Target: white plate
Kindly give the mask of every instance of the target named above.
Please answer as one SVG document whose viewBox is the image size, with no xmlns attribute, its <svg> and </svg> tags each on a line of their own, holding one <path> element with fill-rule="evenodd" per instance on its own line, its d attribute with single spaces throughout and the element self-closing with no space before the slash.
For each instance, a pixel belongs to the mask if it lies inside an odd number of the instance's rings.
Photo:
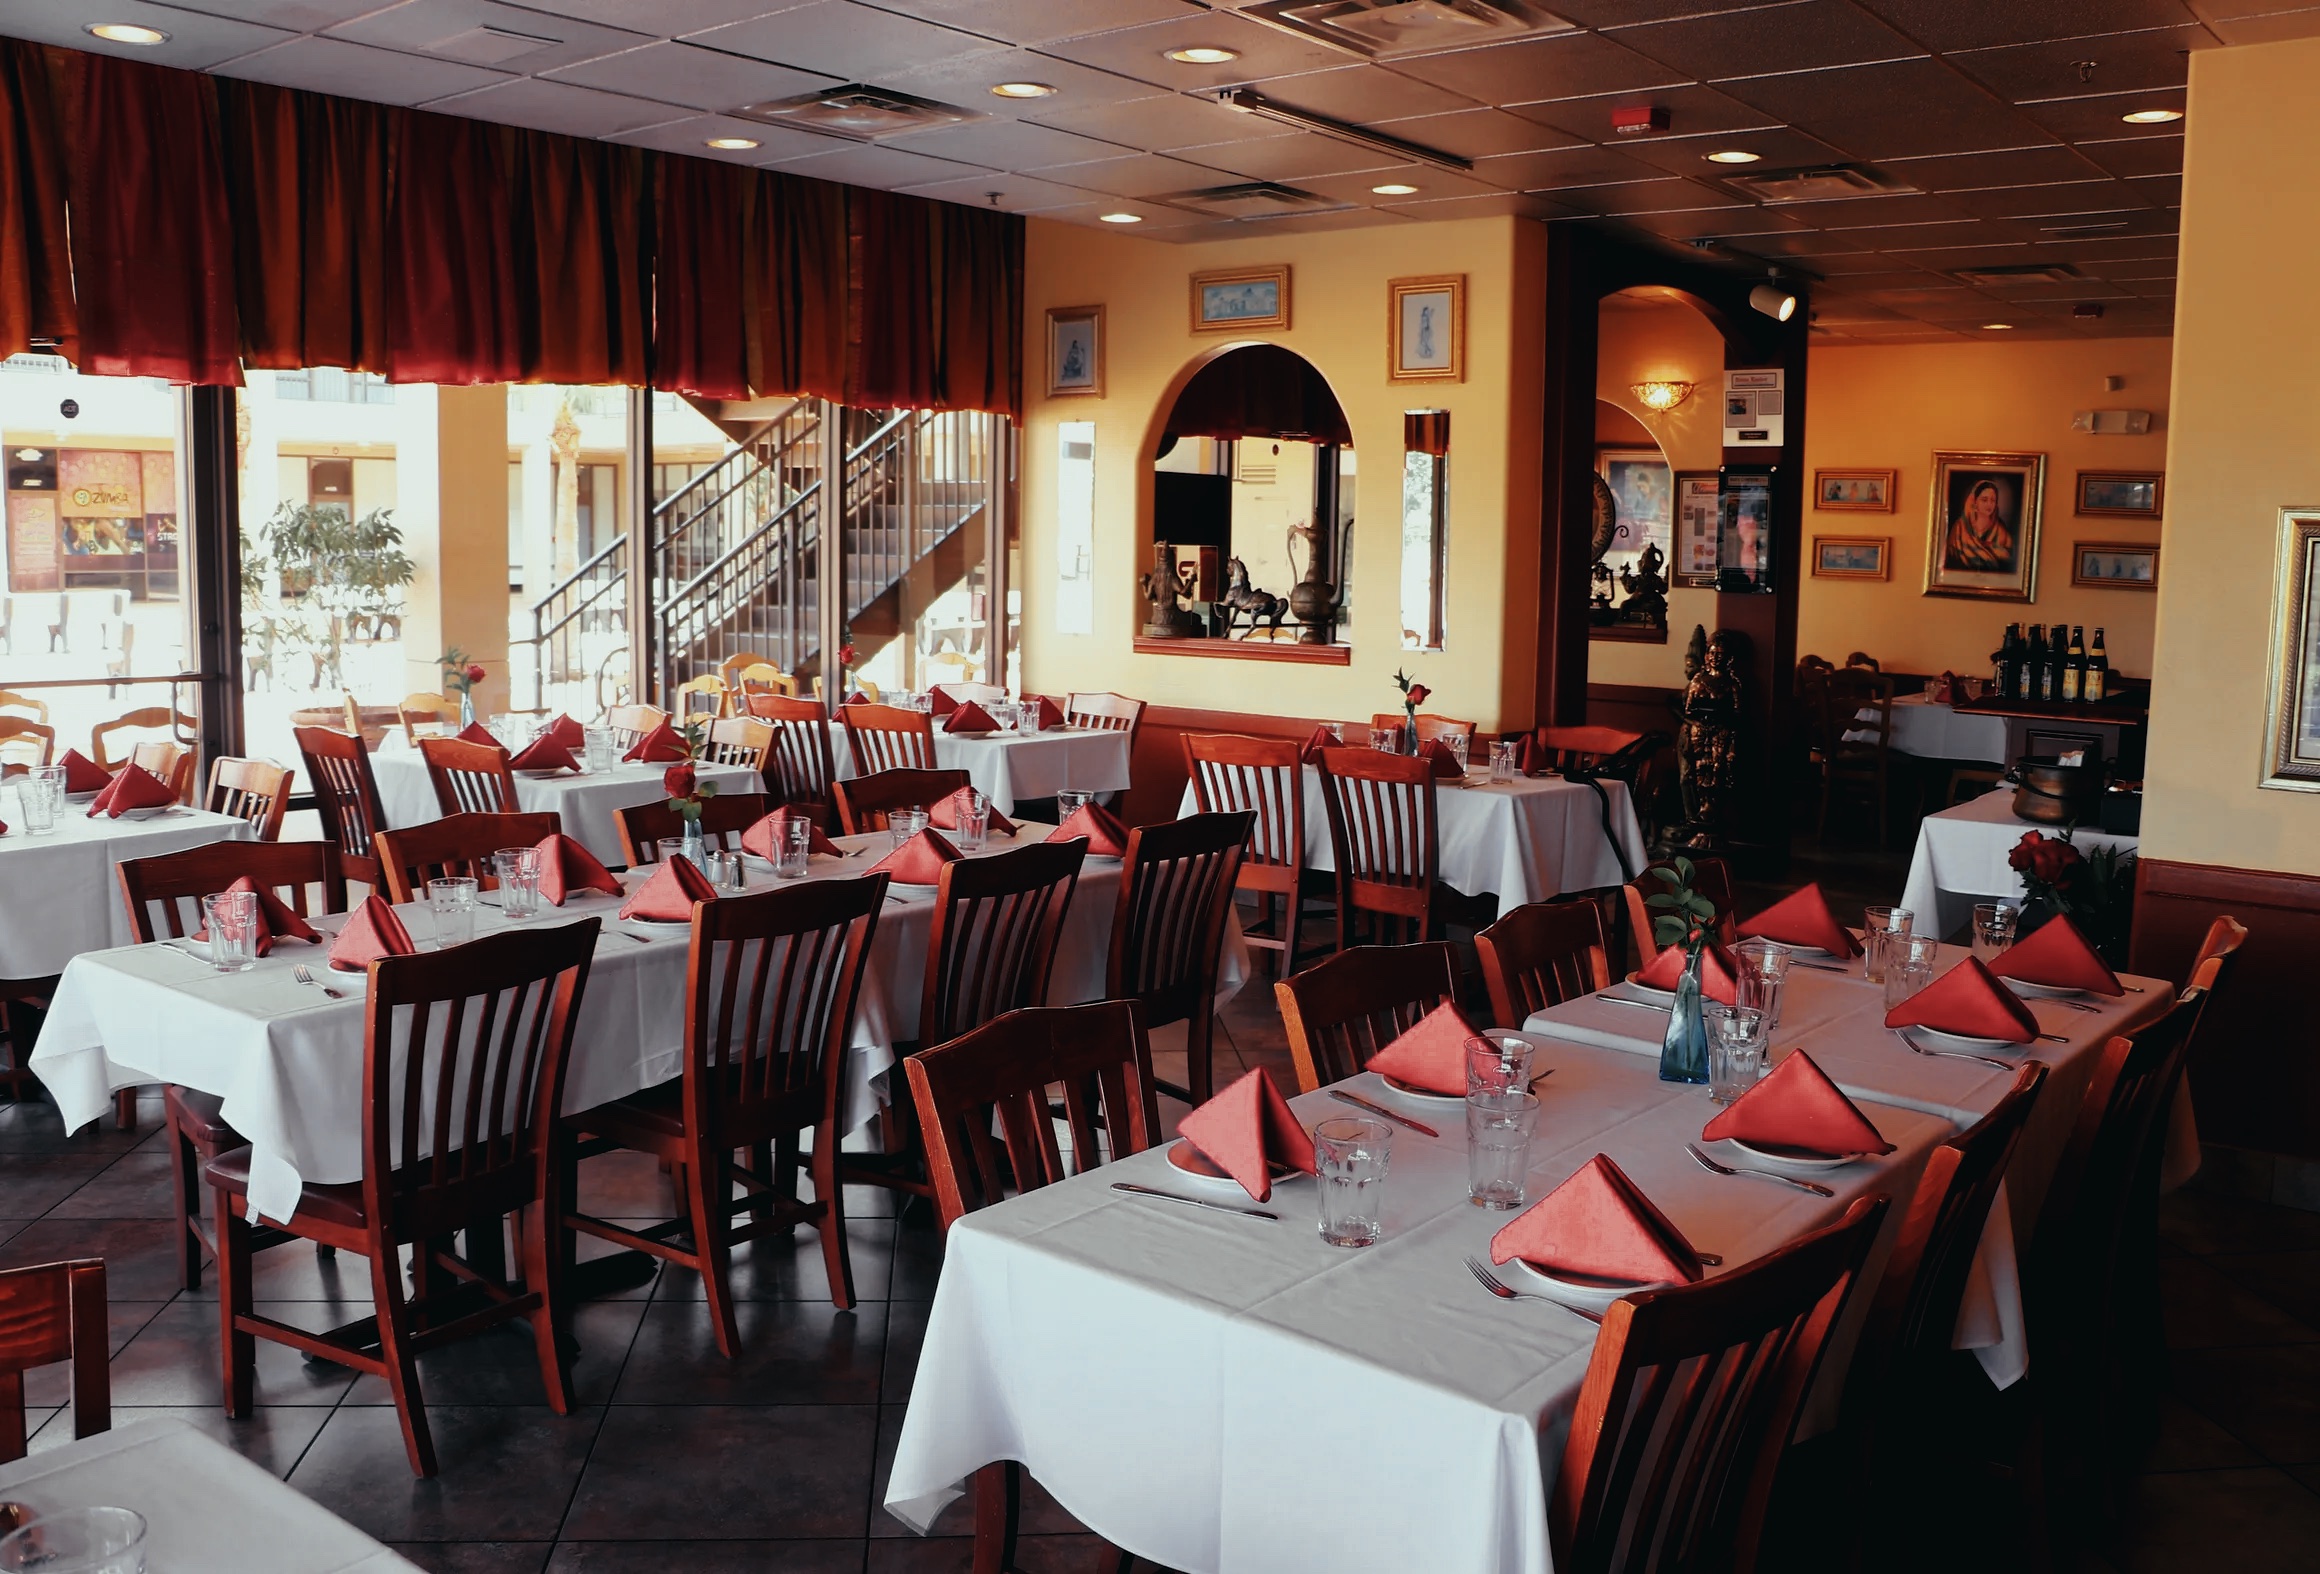
<svg viewBox="0 0 2320 1574">
<path fill-rule="evenodd" d="M 1675 992 L 1671 989 L 1664 989 L 1641 982 L 1641 971 L 1631 971 L 1624 980 L 1625 985 L 1636 993 L 1650 998 L 1656 1003 L 1672 1003 Z"/>
<path fill-rule="evenodd" d="M 100 788 L 77 792 L 68 792 L 65 796 L 66 802 L 78 804 L 85 804 L 94 800 L 104 790 Z"/>
<path fill-rule="evenodd" d="M 1389 1091 L 1399 1096 L 1419 1102 L 1448 1105 L 1464 1103 L 1464 1094 L 1444 1094 L 1418 1088 L 1398 1081 L 1379 1072 L 1379 1079 Z"/>
<path fill-rule="evenodd" d="M 1912 1024 L 1908 1030 L 1925 1035 L 1936 1042 L 1936 1047 L 1948 1045 L 1961 1046 L 1975 1051 L 2000 1050 L 2023 1051 L 2029 1045 L 2008 1039 L 1957 1034 L 1934 1029 L 1920 1024 Z"/>
<path fill-rule="evenodd" d="M 173 815 L 182 811 L 179 805 L 168 805 L 129 809 L 121 812 L 116 818 L 134 821 L 145 821 Z"/>
<path fill-rule="evenodd" d="M 579 774 L 572 768 L 559 766 L 546 768 L 513 768 L 513 774 L 528 779 L 543 779 L 570 774 Z"/>
<path fill-rule="evenodd" d="M 1179 1138 L 1166 1149 L 1166 1157 L 1176 1178 L 1208 1189 L 1248 1196 L 1244 1188 L 1187 1139 Z M 1293 1167 L 1274 1162 L 1270 1167 L 1272 1184 L 1276 1189 L 1301 1174 Z"/>
<path fill-rule="evenodd" d="M 1800 1149 L 1757 1145 L 1737 1138 L 1729 1139 L 1733 1147 L 1757 1160 L 1782 1170 L 1807 1171 L 1832 1170 L 1850 1165 L 1864 1155 L 1827 1156 Z"/>
<path fill-rule="evenodd" d="M 691 924 L 690 919 L 678 920 L 665 920 L 636 917 L 623 917 L 616 921 L 642 927 L 649 930 L 674 932 L 689 931 Z"/>
<path fill-rule="evenodd" d="M 2087 995 L 2095 992 L 2085 989 L 2041 984 L 1999 975 L 2003 983 L 2017 994 L 2037 998 L 2067 998 Z"/>
<path fill-rule="evenodd" d="M 1639 1291 L 1663 1288 L 1669 1281 L 1645 1282 L 1606 1281 L 1586 1276 L 1565 1276 L 1551 1272 L 1524 1259 L 1517 1258 L 1512 1261 L 1529 1276 L 1546 1296 L 1563 1304 L 1600 1314 L 1605 1313 L 1614 1302 L 1625 1296 Z"/>
</svg>

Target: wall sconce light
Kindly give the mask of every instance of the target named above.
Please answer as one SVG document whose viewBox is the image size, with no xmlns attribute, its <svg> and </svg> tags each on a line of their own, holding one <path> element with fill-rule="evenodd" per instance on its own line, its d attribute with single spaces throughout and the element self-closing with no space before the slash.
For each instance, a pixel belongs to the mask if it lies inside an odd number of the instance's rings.
<svg viewBox="0 0 2320 1574">
<path fill-rule="evenodd" d="M 1643 406 L 1656 413 L 1666 413 L 1679 407 L 1691 397 L 1696 385 L 1689 381 L 1659 380 L 1631 384 L 1631 391 Z"/>
</svg>

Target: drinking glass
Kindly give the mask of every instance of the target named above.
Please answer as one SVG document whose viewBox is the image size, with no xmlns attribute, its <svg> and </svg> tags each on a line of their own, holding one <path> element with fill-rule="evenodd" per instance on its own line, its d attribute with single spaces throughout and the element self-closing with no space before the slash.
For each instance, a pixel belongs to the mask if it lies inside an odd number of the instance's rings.
<svg viewBox="0 0 2320 1574">
<path fill-rule="evenodd" d="M 1972 911 L 1972 954 L 1987 964 L 2014 943 L 2019 910 L 2010 904 L 1992 902 L 1976 904 Z"/>
<path fill-rule="evenodd" d="M 38 1571 L 42 1574 L 141 1574 L 146 1566 L 145 1545 L 147 1526 L 143 1517 L 130 1509 L 101 1506 L 44 1513 L 0 1540 L 0 1571 Z"/>
<path fill-rule="evenodd" d="M 1005 700 L 993 700 L 984 704 L 983 708 L 1002 733 L 1014 730 L 1018 724 L 1019 708 L 1014 702 Z"/>
<path fill-rule="evenodd" d="M 1067 820 L 1081 809 L 1086 807 L 1092 802 L 1094 795 L 1092 791 L 1066 788 L 1057 793 L 1059 820 Z"/>
<path fill-rule="evenodd" d="M 534 916 L 539 906 L 540 856 L 537 847 L 503 849 L 494 854 L 494 873 L 498 882 L 501 911 L 510 922 L 526 922 Z"/>
<path fill-rule="evenodd" d="M 1470 1091 L 1465 1102 L 1469 1160 L 1469 1200 L 1473 1205 L 1495 1211 L 1508 1211 L 1524 1206 L 1529 1153 L 1539 1114 L 1538 1097 L 1519 1088 L 1505 1091 Z"/>
<path fill-rule="evenodd" d="M 968 788 L 964 801 L 957 814 L 956 838 L 960 851 L 970 853 L 979 851 L 985 846 L 988 828 L 989 802 L 988 797 L 976 789 Z"/>
<path fill-rule="evenodd" d="M 473 877 L 430 878 L 427 885 L 428 899 L 435 925 L 437 949 L 442 950 L 467 943 L 473 939 L 479 882 Z"/>
<path fill-rule="evenodd" d="M 1399 754 L 1402 737 L 1399 727 L 1374 727 L 1369 728 L 1369 740 L 1371 747 L 1381 753 Z"/>
<path fill-rule="evenodd" d="M 1489 776 L 1493 783 L 1513 783 L 1519 775 L 1519 744 L 1507 741 L 1494 741 L 1490 744 L 1489 757 Z"/>
<path fill-rule="evenodd" d="M 1884 957 L 1884 943 L 1888 935 L 1906 935 L 1911 932 L 1914 914 L 1905 907 L 1873 905 L 1864 908 L 1863 960 L 1864 979 L 1876 983 L 1883 979 Z"/>
<path fill-rule="evenodd" d="M 681 837 L 657 839 L 657 849 L 659 860 L 665 863 L 678 858 L 685 858 L 692 861 L 686 851 L 686 841 Z"/>
<path fill-rule="evenodd" d="M 813 826 L 803 819 L 793 819 L 784 823 L 782 839 L 777 848 L 779 855 L 774 867 L 776 878 L 795 879 L 804 877 L 808 868 Z"/>
<path fill-rule="evenodd" d="M 1932 981 L 1938 957 L 1938 936 L 1890 935 L 1886 942 L 1883 983 L 1885 1004 L 1888 1010 L 1923 989 Z"/>
<path fill-rule="evenodd" d="M 1469 767 L 1471 739 L 1463 732 L 1454 732 L 1445 735 L 1442 740 L 1449 749 L 1462 776 Z"/>
<path fill-rule="evenodd" d="M 897 808 L 890 813 L 888 823 L 893 846 L 898 849 L 928 827 L 930 813 L 923 807 Z"/>
<path fill-rule="evenodd" d="M 1040 710 L 1038 704 L 1033 701 L 1026 701 L 1019 704 L 1017 723 L 1019 732 L 1026 735 L 1035 735 L 1041 731 Z"/>
<path fill-rule="evenodd" d="M 1789 947 L 1762 938 L 1751 938 L 1732 948 L 1737 965 L 1735 978 L 1737 1003 L 1763 1013 L 1767 1037 L 1778 1029 L 1785 981 L 1794 954 Z"/>
<path fill-rule="evenodd" d="M 203 902 L 204 916 L 211 949 L 211 964 L 216 971 L 231 973 L 249 970 L 256 962 L 258 899 L 255 891 L 228 891 L 205 896 Z"/>
<path fill-rule="evenodd" d="M 1522 1092 L 1528 1088 L 1535 1045 L 1528 1039 L 1503 1033 L 1495 1038 L 1478 1035 L 1465 1040 L 1468 1094 Z"/>
<path fill-rule="evenodd" d="M 64 768 L 52 765 L 31 767 L 19 780 L 19 793 L 27 834 L 40 835 L 52 833 L 64 798 Z"/>
<path fill-rule="evenodd" d="M 1755 1085 L 1761 1073 L 1767 1030 L 1763 1013 L 1755 1008 L 1710 1002 L 1703 1006 L 1702 1013 L 1707 1035 L 1711 1099 L 1718 1104 L 1730 1104 Z"/>
<path fill-rule="evenodd" d="M 589 727 L 584 730 L 584 762 L 586 771 L 590 773 L 607 772 L 613 769 L 618 758 L 615 734 L 607 727 Z"/>
<path fill-rule="evenodd" d="M 1341 1117 L 1322 1120 L 1313 1131 L 1320 1203 L 1319 1234 L 1327 1245 L 1362 1248 L 1381 1238 L 1383 1189 L 1391 1156 L 1392 1128 L 1383 1121 L 1364 1117 Z"/>
</svg>

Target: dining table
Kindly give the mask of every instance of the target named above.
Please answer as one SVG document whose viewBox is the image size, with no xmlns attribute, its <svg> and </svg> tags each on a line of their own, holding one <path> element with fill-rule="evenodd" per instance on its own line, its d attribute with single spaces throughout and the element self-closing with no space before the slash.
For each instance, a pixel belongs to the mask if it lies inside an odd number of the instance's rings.
<svg viewBox="0 0 2320 1574">
<path fill-rule="evenodd" d="M 1035 733 L 1008 730 L 989 733 L 951 734 L 936 720 L 933 725 L 935 765 L 938 769 L 967 771 L 970 781 L 1001 813 L 1013 815 L 1017 803 L 1049 799 L 1066 790 L 1085 790 L 1101 795 L 1127 791 L 1131 781 L 1130 735 L 1124 730 L 1071 727 L 1047 728 Z M 842 722 L 830 722 L 835 777 L 851 780 L 858 774 Z"/>
<path fill-rule="evenodd" d="M 2020 904 L 2026 894 L 2020 875 L 2007 863 L 2007 856 L 2026 833 L 2060 838 L 2063 826 L 2023 819 L 2013 812 L 2015 788 L 2008 785 L 1922 819 L 1901 901 L 1913 913 L 1917 930 L 1951 937 L 1971 921 L 1973 905 L 1991 900 Z M 2139 837 L 2079 825 L 2069 837 L 2082 854 L 2104 847 L 2131 856 L 2139 849 Z"/>
<path fill-rule="evenodd" d="M 2005 717 L 1957 710 L 1952 704 L 1934 699 L 1930 691 L 1894 697 L 1890 712 L 1890 747 L 1896 752 L 1929 759 L 1973 761 L 2004 765 L 2009 762 L 2007 725 Z M 1873 726 L 1847 731 L 1847 742 L 1874 742 Z M 1875 708 L 1865 707 L 1855 717 L 1859 722 L 1874 723 Z"/>
<path fill-rule="evenodd" d="M 124 860 L 177 852 L 222 841 L 253 839 L 252 826 L 238 817 L 180 806 L 130 811 L 118 818 L 86 813 L 93 794 L 68 799 L 60 808 L 51 832 L 31 834 L 16 792 L 0 792 L 0 817 L 9 827 L 0 839 L 0 979 L 44 978 L 60 973 L 76 954 L 130 943 L 134 936 L 115 870 Z"/>
<path fill-rule="evenodd" d="M 31 1061 L 71 1131 L 106 1112 L 113 1089 L 160 1081 L 219 1095 L 222 1116 L 252 1144 L 250 1204 L 258 1214 L 287 1218 L 303 1184 L 360 1180 L 366 974 L 332 972 L 322 963 L 327 940 L 347 919 L 338 913 L 309 919 L 326 937 L 323 945 L 280 944 L 245 972 L 217 973 L 191 941 L 91 951 L 65 967 Z M 679 1076 L 685 1037 L 688 929 L 618 919 L 622 899 L 590 891 L 524 922 L 536 927 L 592 918 L 602 921 L 566 1078 L 565 1111 L 578 1113 Z M 934 887 L 894 885 L 880 911 L 841 1077 L 841 1133 L 861 1128 L 890 1096 L 896 1046 L 916 1040 L 936 892 Z M 1062 923 L 1046 1004 L 1072 1004 L 1104 997 L 1112 925 L 1121 889 L 1122 859 L 1090 856 Z M 858 878 L 893 847 L 890 832 L 836 838 L 837 853 L 810 857 L 807 881 Z M 1249 974 L 1237 924 L 1228 932 L 1218 988 L 1229 997 Z M 417 901 L 395 909 L 416 943 L 430 948 L 437 932 L 429 905 Z M 973 856 L 990 857 L 1043 838 L 1052 826 L 1020 822 L 1012 836 L 994 836 Z M 488 891 L 474 921 L 478 937 L 512 927 Z M 748 858 L 753 891 L 778 884 L 769 864 Z M 651 874 L 638 869 L 618 876 L 626 893 Z M 298 981 L 302 964 L 315 982 Z"/>
</svg>

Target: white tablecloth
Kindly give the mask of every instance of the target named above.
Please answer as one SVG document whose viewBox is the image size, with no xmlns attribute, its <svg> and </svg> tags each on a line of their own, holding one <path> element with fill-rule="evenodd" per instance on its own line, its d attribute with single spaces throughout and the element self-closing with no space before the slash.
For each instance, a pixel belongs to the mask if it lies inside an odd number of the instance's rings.
<svg viewBox="0 0 2320 1574">
<path fill-rule="evenodd" d="M 119 861 L 180 851 L 220 841 L 252 839 L 249 824 L 234 817 L 181 808 L 148 817 L 89 818 L 84 803 L 65 803 L 52 832 L 38 836 L 27 834 L 16 792 L 0 792 L 0 816 L 10 827 L 0 838 L 0 979 L 30 979 L 61 973 L 70 959 L 81 952 L 128 944 L 133 936 L 115 868 Z"/>
<path fill-rule="evenodd" d="M 665 764 L 617 764 L 608 772 L 515 777 L 518 806 L 524 812 L 558 812 L 563 830 L 604 862 L 617 867 L 626 861 L 616 819 L 617 810 L 662 799 Z M 406 828 L 438 821 L 442 813 L 422 756 L 392 736 L 371 757 L 387 828 Z M 703 765 L 698 774 L 703 781 L 714 781 L 722 792 L 763 792 L 758 773 L 740 766 Z"/>
<path fill-rule="evenodd" d="M 1564 894 L 1621 885 L 1628 878 L 1603 828 L 1602 803 L 1588 785 L 1551 777 L 1492 784 L 1484 772 L 1474 771 L 1463 788 L 1445 781 L 1437 789 L 1439 879 L 1469 897 L 1495 893 L 1499 913 Z M 1334 856 L 1318 770 L 1304 770 L 1305 859 L 1309 868 L 1334 870 Z M 1625 783 L 1607 779 L 1600 784 L 1610 800 L 1611 822 L 1633 872 L 1647 866 L 1639 825 Z M 1197 811 L 1197 798 L 1189 782 L 1180 803 L 1180 817 Z"/>
<path fill-rule="evenodd" d="M 2007 863 L 2007 856 L 2024 834 L 2034 831 L 2051 838 L 2059 835 L 2062 827 L 2021 820 L 2012 813 L 2013 788 L 2008 786 L 1922 819 L 1902 903 L 1914 913 L 1916 931 L 1950 936 L 1969 923 L 1974 904 L 1995 899 L 2021 900 L 2025 893 L 2020 877 Z M 2135 853 L 2140 839 L 2081 826 L 2071 836 L 2082 854 L 2105 846 Z"/>
<path fill-rule="evenodd" d="M 1958 712 L 1951 705 L 1934 701 L 1927 693 L 1896 697 L 1891 710 L 1892 748 L 1898 752 L 1933 759 L 1973 760 L 1999 764 L 2008 763 L 2006 717 Z M 1848 732 L 1848 741 L 1867 741 L 1871 734 L 1867 731 Z M 1873 720 L 1873 711 L 1863 710 L 1858 719 Z"/>
<path fill-rule="evenodd" d="M 173 1417 L 137 1421 L 107 1432 L 47 1449 L 0 1468 L 0 1496 L 44 1513 L 103 1506 L 131 1508 L 147 1520 L 146 1566 L 158 1574 L 414 1574 L 414 1566 L 237 1453 Z"/>
<path fill-rule="evenodd" d="M 944 732 L 938 720 L 934 727 L 936 767 L 963 770 L 1002 813 L 1012 814 L 1017 802 L 1050 798 L 1066 788 L 1102 794 L 1125 791 L 1131 782 L 1129 738 L 1127 732 L 1089 729 L 1056 729 L 1034 734 L 952 735 Z M 857 774 L 842 723 L 831 722 L 834 774 L 842 780 Z"/>
</svg>

